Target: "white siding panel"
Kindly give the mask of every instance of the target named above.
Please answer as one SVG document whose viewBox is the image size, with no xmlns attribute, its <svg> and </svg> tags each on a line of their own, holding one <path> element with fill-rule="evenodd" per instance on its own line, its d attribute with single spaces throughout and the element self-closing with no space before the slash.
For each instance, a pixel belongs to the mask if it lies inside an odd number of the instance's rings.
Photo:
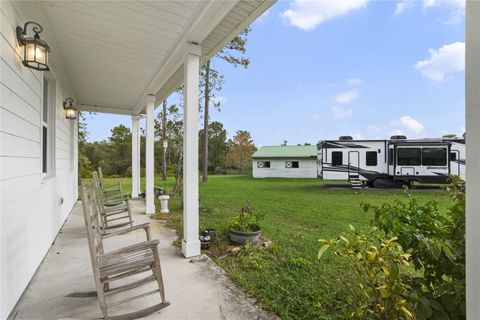
<svg viewBox="0 0 480 320">
<path fill-rule="evenodd" d="M 36 269 L 41 262 L 74 204 L 75 199 L 71 197 L 74 178 L 71 173 L 60 178 L 43 185 L 34 193 L 26 194 L 2 207 L 2 226 L 8 226 L 0 236 L 0 241 L 5 245 L 1 253 L 9 259 L 2 260 L 2 270 L 7 277 L 3 278 L 2 286 L 8 287 L 8 295 L 2 296 L 6 306 L 13 307 L 18 300 L 34 274 Z M 64 203 L 60 204 L 60 198 L 64 198 Z"/>
<path fill-rule="evenodd" d="M 33 157 L 40 158 L 40 143 L 29 140 L 24 139 L 7 133 L 0 132 L 0 157 Z"/>
<path fill-rule="evenodd" d="M 0 214 L 0 320 L 6 319 L 22 294 L 72 208 L 77 200 L 77 173 L 78 165 L 72 162 L 72 150 L 77 153 L 77 123 L 64 118 L 62 102 L 65 97 L 76 98 L 62 66 L 62 62 L 52 48 L 50 63 L 56 86 L 55 117 L 54 125 L 50 129 L 55 129 L 55 176 L 46 180 L 42 178 L 40 140 L 41 142 L 40 117 L 42 102 L 42 79 L 45 73 L 34 71 L 23 66 L 20 57 L 21 49 L 17 46 L 15 34 L 15 25 L 22 25 L 29 20 L 38 21 L 45 29 L 41 36 L 50 43 L 48 25 L 42 21 L 42 16 L 32 9 L 33 3 L 0 1 L 0 49 L 1 53 L 0 62 Z M 74 154 L 73 159 L 79 158 Z"/>
<path fill-rule="evenodd" d="M 0 131 L 6 133 L 26 139 L 33 141 L 40 141 L 40 130 L 39 126 L 36 126 L 31 123 L 26 121 L 16 114 L 10 112 L 0 107 L 1 119 L 1 126 Z"/>
<path fill-rule="evenodd" d="M 41 168 L 40 158 L 30 158 L 8 157 L 2 157 L 2 169 L 1 167 L 2 180 L 5 180 L 34 174 L 40 172 Z"/>
<path fill-rule="evenodd" d="M 256 178 L 317 178 L 317 159 L 253 159 L 253 177 Z M 285 161 L 299 161 L 299 168 L 285 168 Z M 270 168 L 257 168 L 257 161 L 270 161 Z"/>
<path fill-rule="evenodd" d="M 19 117 L 33 124 L 40 124 L 40 113 L 39 106 L 34 107 L 18 96 L 14 92 L 8 88 L 4 84 L 0 84 L 0 96 L 2 97 L 1 102 L 1 107 L 15 114 Z M 38 100 L 38 104 L 41 102 Z"/>
<path fill-rule="evenodd" d="M 2 195 L 0 205 L 2 205 L 2 211 L 4 205 L 21 197 L 28 194 L 34 194 L 38 189 L 40 185 L 41 177 L 41 173 L 36 173 L 31 175 L 20 177 L 3 181 L 0 181 L 1 185 L 1 191 Z M 4 165 L 2 160 L 2 162 L 2 168 Z"/>
<path fill-rule="evenodd" d="M 40 91 L 38 92 L 33 91 L 21 77 L 16 73 L 2 60 L 0 60 L 0 69 L 1 71 L 0 82 L 14 92 L 20 97 L 33 107 L 40 111 L 40 104 L 41 100 L 40 95 Z"/>
<path fill-rule="evenodd" d="M 18 76 L 22 78 L 25 83 L 35 92 L 40 92 L 41 86 L 40 82 L 35 76 L 31 70 L 24 67 L 22 63 L 22 58 L 20 54 L 14 51 L 17 47 L 13 47 L 8 44 L 4 37 L 0 37 L 0 49 L 2 53 L 2 59 Z"/>
</svg>

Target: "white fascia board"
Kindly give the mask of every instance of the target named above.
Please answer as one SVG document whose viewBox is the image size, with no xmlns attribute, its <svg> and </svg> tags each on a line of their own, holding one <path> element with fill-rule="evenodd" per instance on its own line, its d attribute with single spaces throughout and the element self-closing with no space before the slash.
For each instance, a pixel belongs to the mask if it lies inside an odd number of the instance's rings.
<svg viewBox="0 0 480 320">
<path fill-rule="evenodd" d="M 239 34 L 246 28 L 262 14 L 272 6 L 277 0 L 267 0 L 260 6 L 246 19 L 230 33 L 213 49 L 209 52 L 204 52 L 203 59 L 205 61 L 207 61 L 214 55 L 218 52 L 228 43 Z"/>
<path fill-rule="evenodd" d="M 101 113 L 105 113 L 123 115 L 132 115 L 132 112 L 133 108 L 117 108 L 109 106 L 89 105 L 81 104 L 77 104 L 77 107 L 79 111 L 83 111 Z"/>
<path fill-rule="evenodd" d="M 201 43 L 235 6 L 240 0 L 233 1 L 223 1 L 199 2 L 197 12 L 192 15 L 196 17 L 187 28 L 175 47 L 168 55 L 169 57 L 162 66 L 159 71 L 141 97 L 134 109 L 133 114 L 140 114 L 146 106 L 146 94 L 153 94 L 157 96 L 155 107 L 177 87 L 183 76 L 178 81 L 178 72 L 183 73 L 183 62 L 185 54 L 189 51 L 189 45 L 192 43 Z M 162 90 L 164 86 L 168 87 L 168 90 Z M 164 94 L 157 95 L 160 91 Z"/>
</svg>

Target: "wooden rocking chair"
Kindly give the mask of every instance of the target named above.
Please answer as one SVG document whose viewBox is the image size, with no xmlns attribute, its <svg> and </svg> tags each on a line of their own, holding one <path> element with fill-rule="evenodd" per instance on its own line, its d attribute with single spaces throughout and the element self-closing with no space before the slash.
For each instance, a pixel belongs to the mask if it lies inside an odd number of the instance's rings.
<svg viewBox="0 0 480 320">
<path fill-rule="evenodd" d="M 93 172 L 93 178 L 96 185 L 102 192 L 104 197 L 105 201 L 104 200 L 106 206 L 114 206 L 120 203 L 129 199 L 129 194 L 123 192 L 122 186 L 120 182 L 115 183 L 107 185 L 105 184 L 101 167 L 98 167 L 98 172 Z"/>
<path fill-rule="evenodd" d="M 93 172 L 93 189 L 95 200 L 94 202 L 97 208 L 100 213 L 101 221 L 104 233 L 106 233 L 108 229 L 123 227 L 128 225 L 133 226 L 133 222 L 129 200 L 122 200 L 115 205 L 107 206 L 105 203 L 106 199 L 104 194 L 101 189 L 96 172 Z"/>
<path fill-rule="evenodd" d="M 119 320 L 127 320 L 140 318 L 162 309 L 169 305 L 165 300 L 165 296 L 158 249 L 159 240 L 150 240 L 149 225 L 145 224 L 122 230 L 107 236 L 109 237 L 144 228 L 147 236 L 147 241 L 138 243 L 119 249 L 105 253 L 103 246 L 103 239 L 99 221 L 99 213 L 94 203 L 94 186 L 85 184 L 82 188 L 82 201 L 90 255 L 98 300 L 104 319 Z M 111 316 L 110 308 L 157 293 L 159 294 L 161 302 L 150 307 L 126 314 Z M 114 301 L 110 301 L 114 295 L 134 289 L 155 281 L 157 282 L 158 288 L 144 293 Z M 152 274 L 140 279 L 131 277 L 148 272 Z M 123 284 L 112 288 L 110 284 L 121 279 Z M 132 280 L 125 284 L 128 279 Z"/>
</svg>

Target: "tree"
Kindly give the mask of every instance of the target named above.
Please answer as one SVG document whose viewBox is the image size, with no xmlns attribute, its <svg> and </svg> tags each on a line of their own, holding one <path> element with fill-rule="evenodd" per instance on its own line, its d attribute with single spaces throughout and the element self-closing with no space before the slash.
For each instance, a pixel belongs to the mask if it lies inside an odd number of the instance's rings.
<svg viewBox="0 0 480 320">
<path fill-rule="evenodd" d="M 91 162 L 89 158 L 85 155 L 88 143 L 87 140 L 89 132 L 88 131 L 86 121 L 86 117 L 84 112 L 79 112 L 78 115 L 78 165 L 79 169 L 78 174 L 78 183 L 81 184 L 81 178 L 91 178 L 92 171 L 94 170 Z"/>
<path fill-rule="evenodd" d="M 222 123 L 215 121 L 208 126 L 209 133 L 208 134 L 209 138 L 208 149 L 208 170 L 213 171 L 217 168 L 224 167 L 225 161 L 225 156 L 227 152 L 228 148 L 227 141 L 227 132 L 224 128 Z M 199 136 L 202 137 L 204 136 L 203 128 L 199 132 Z M 203 149 L 203 145 L 204 141 L 200 139 L 200 148 Z"/>
<path fill-rule="evenodd" d="M 180 193 L 182 189 L 182 183 L 183 149 L 183 124 L 182 115 L 177 105 L 170 105 L 163 110 L 158 114 L 154 124 L 155 130 L 155 135 L 158 137 L 165 137 L 169 144 L 165 158 L 171 159 L 167 162 L 175 164 L 175 175 L 176 183 L 173 192 L 176 193 Z M 165 125 L 161 124 L 165 120 Z"/>
<path fill-rule="evenodd" d="M 241 170 L 246 170 L 251 164 L 251 157 L 256 150 L 256 148 L 252 139 L 249 132 L 241 130 L 236 132 L 235 136 L 230 140 L 228 142 L 228 151 L 226 157 L 226 165 L 229 167 Z"/>
<path fill-rule="evenodd" d="M 282 142 L 281 146 L 287 146 L 288 141 L 287 140 L 283 140 L 283 144 Z"/>
<path fill-rule="evenodd" d="M 202 80 L 201 85 L 203 89 L 204 103 L 204 121 L 202 159 L 202 182 L 208 182 L 208 164 L 209 140 L 208 136 L 209 132 L 208 126 L 209 118 L 209 105 L 216 92 L 220 91 L 223 81 L 223 76 L 217 71 L 211 68 L 210 60 L 202 67 L 201 76 Z M 244 55 L 246 51 L 247 36 L 250 30 L 248 27 L 215 55 L 235 67 L 240 66 L 248 68 L 250 61 Z M 220 101 L 216 100 L 214 103 L 215 108 L 220 108 Z"/>
<path fill-rule="evenodd" d="M 110 135 L 109 140 L 111 147 L 111 152 L 109 156 L 104 159 L 108 159 L 112 166 L 110 174 L 124 175 L 127 170 L 131 165 L 131 149 L 132 137 L 130 129 L 121 124 L 111 129 L 111 137 Z"/>
</svg>

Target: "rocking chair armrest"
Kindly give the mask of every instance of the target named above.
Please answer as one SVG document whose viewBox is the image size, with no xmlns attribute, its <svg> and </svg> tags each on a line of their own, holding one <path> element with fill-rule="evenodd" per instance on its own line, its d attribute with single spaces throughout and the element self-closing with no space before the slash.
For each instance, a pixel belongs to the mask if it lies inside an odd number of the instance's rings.
<svg viewBox="0 0 480 320">
<path fill-rule="evenodd" d="M 150 241 L 150 223 L 144 223 L 142 224 L 136 225 L 132 227 L 126 228 L 115 232 L 109 233 L 103 236 L 104 239 L 119 235 L 125 234 L 136 230 L 143 229 L 144 229 L 147 235 L 147 240 Z"/>
<path fill-rule="evenodd" d="M 112 257 L 116 255 L 123 254 L 131 252 L 139 251 L 150 248 L 155 249 L 159 244 L 159 240 L 155 239 L 156 240 L 147 241 L 124 247 L 113 251 L 107 252 L 103 254 L 103 257 L 106 258 Z"/>
<path fill-rule="evenodd" d="M 119 193 L 117 194 L 109 195 L 105 195 L 104 198 L 104 200 L 116 200 L 118 199 L 123 200 L 124 198 L 128 198 L 128 193 Z"/>
<path fill-rule="evenodd" d="M 105 188 L 109 188 L 113 187 L 117 188 L 119 185 L 119 183 L 109 183 L 107 184 L 103 184 L 102 187 Z"/>
<path fill-rule="evenodd" d="M 102 191 L 104 194 L 115 193 L 123 193 L 122 188 L 113 188 L 105 189 L 106 188 L 102 189 Z"/>
<path fill-rule="evenodd" d="M 102 188 L 104 192 L 114 191 L 121 190 L 121 184 L 117 184 L 113 185 L 103 186 Z"/>
</svg>

